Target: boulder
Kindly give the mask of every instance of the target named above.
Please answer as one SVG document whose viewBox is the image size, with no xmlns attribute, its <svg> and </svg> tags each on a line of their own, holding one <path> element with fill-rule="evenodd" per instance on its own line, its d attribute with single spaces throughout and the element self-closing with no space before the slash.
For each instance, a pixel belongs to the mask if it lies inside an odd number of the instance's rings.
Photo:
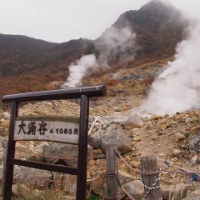
<svg viewBox="0 0 200 200">
<path fill-rule="evenodd" d="M 187 137 L 183 134 L 178 132 L 178 133 L 175 134 L 175 137 L 179 140 L 183 140 Z"/>
<path fill-rule="evenodd" d="M 126 129 L 131 129 L 136 127 L 137 128 L 138 127 L 139 128 L 143 126 L 144 124 L 143 120 L 137 115 L 132 115 L 134 116 L 129 117 L 126 121 L 124 125 Z"/>
<path fill-rule="evenodd" d="M 10 113 L 8 112 L 4 112 L 2 113 L 3 119 L 10 119 Z"/>
<path fill-rule="evenodd" d="M 45 159 L 47 163 L 55 163 L 57 162 L 57 158 L 55 158 L 59 156 L 59 155 L 58 151 L 63 147 L 66 145 L 62 143 L 58 143 L 54 142 L 50 144 L 51 145 L 45 146 L 43 148 L 43 150 L 45 157 L 46 155 Z"/>
<path fill-rule="evenodd" d="M 131 182 L 129 182 L 123 185 L 124 188 L 128 193 L 129 194 L 136 200 L 141 200 L 144 196 L 144 187 L 143 183 L 139 180 L 135 180 Z"/>
<path fill-rule="evenodd" d="M 194 151 L 200 152 L 200 131 L 198 134 L 193 136 L 190 140 L 189 142 L 189 146 L 191 150 L 196 150 Z"/>
<path fill-rule="evenodd" d="M 47 145 L 48 147 L 48 143 L 47 142 L 43 142 L 43 143 L 39 145 L 32 149 L 31 153 L 32 151 L 32 153 L 26 156 L 27 161 L 28 160 L 42 162 L 46 162 L 46 160 L 44 156 L 43 157 L 44 153 L 44 150 L 43 150 Z"/>
<path fill-rule="evenodd" d="M 7 138 L 3 137 L 0 136 L 0 141 L 3 146 L 3 148 L 7 148 L 8 140 Z"/>
<path fill-rule="evenodd" d="M 183 151 L 182 151 L 178 149 L 174 149 L 173 152 L 173 156 L 178 157 L 183 155 Z"/>
<path fill-rule="evenodd" d="M 53 143 L 49 145 L 44 147 L 44 155 L 48 156 L 45 158 L 47 163 L 60 163 L 60 162 L 65 164 L 68 166 L 77 167 L 78 150 L 78 146 L 76 145 L 67 144 L 57 143 Z M 88 157 L 92 157 L 93 155 L 93 150 L 89 145 L 88 150 Z"/>
<path fill-rule="evenodd" d="M 77 145 L 73 145 L 67 144 L 61 148 L 58 152 L 58 156 L 59 154 L 61 158 L 67 166 L 77 167 L 78 163 L 78 159 L 77 161 L 78 155 L 78 147 Z"/>
<path fill-rule="evenodd" d="M 106 152 L 106 145 L 111 144 L 116 144 L 118 149 L 122 154 L 127 152 L 131 150 L 131 141 L 128 135 L 126 135 L 124 131 L 121 127 L 122 126 L 116 126 L 115 128 L 107 129 L 105 135 L 104 135 L 100 138 L 98 142 L 99 146 L 104 153 Z"/>
<path fill-rule="evenodd" d="M 99 140 L 105 133 L 105 129 L 102 129 L 88 136 L 88 144 L 94 149 L 98 149 L 99 147 Z"/>
<path fill-rule="evenodd" d="M 109 126 L 108 120 L 104 119 L 106 118 L 101 118 L 98 116 L 94 117 L 90 117 L 90 122 L 88 134 L 88 144 L 94 148 L 92 149 L 96 149 L 99 148 L 98 143 L 99 138 L 106 133 L 105 132 L 105 131 Z"/>
<path fill-rule="evenodd" d="M 51 181 L 52 177 L 52 173 L 50 171 L 37 169 L 33 168 L 29 168 L 25 167 L 15 166 L 14 175 L 14 181 L 17 181 L 23 184 L 30 185 L 36 187 L 43 187 L 48 185 Z"/>
</svg>

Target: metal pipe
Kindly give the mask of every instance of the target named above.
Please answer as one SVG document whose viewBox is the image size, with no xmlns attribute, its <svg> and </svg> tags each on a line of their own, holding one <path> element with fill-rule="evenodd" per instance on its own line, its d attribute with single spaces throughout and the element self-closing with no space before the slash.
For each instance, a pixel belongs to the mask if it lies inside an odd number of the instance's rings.
<svg viewBox="0 0 200 200">
<path fill-rule="evenodd" d="M 107 91 L 105 86 L 103 85 L 98 85 L 100 86 L 81 87 L 79 88 L 54 90 L 45 91 L 37 92 L 32 92 L 15 94 L 7 95 L 3 96 L 2 101 L 4 103 L 10 103 L 13 101 L 18 102 L 33 101 L 52 100 L 68 99 L 79 98 L 83 95 L 90 97 L 105 96 Z"/>
</svg>

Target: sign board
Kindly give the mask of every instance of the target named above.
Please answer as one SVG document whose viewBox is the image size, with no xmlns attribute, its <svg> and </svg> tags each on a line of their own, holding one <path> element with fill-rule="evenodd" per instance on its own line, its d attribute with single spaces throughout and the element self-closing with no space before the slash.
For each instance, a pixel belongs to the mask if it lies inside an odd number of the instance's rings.
<svg viewBox="0 0 200 200">
<path fill-rule="evenodd" d="M 89 108 L 89 98 L 91 97 L 106 96 L 106 90 L 105 86 L 92 86 L 90 87 L 85 87 L 69 89 L 55 90 L 35 92 L 7 95 L 2 98 L 3 103 L 11 103 L 11 113 L 7 154 L 5 176 L 3 200 L 12 200 L 12 189 L 14 170 L 14 165 L 29 167 L 74 175 L 77 175 L 77 181 L 76 200 L 81 200 L 86 199 L 86 189 L 87 167 L 87 150 L 88 130 Z M 78 144 L 78 166 L 76 167 L 57 165 L 20 159 L 15 158 L 15 150 L 16 142 L 21 140 L 40 140 L 55 141 L 74 144 Z M 65 99 L 76 99 L 80 98 L 80 115 L 78 118 L 68 117 L 35 116 L 18 116 L 19 106 L 19 102 L 38 101 L 56 100 Z"/>
<path fill-rule="evenodd" d="M 23 117 L 18 117 L 15 119 L 14 134 L 14 139 L 15 141 L 22 140 L 34 140 L 51 141 L 64 142 L 71 144 L 78 144 L 79 134 L 79 126 L 80 128 L 79 122 L 79 118 L 72 117 L 50 116 L 33 116 L 27 117 L 21 116 Z"/>
</svg>

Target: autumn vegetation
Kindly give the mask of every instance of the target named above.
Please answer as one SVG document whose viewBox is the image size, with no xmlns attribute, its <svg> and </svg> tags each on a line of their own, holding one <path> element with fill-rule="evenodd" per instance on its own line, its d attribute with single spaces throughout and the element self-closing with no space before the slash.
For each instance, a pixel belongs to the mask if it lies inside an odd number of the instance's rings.
<svg viewBox="0 0 200 200">
<path fill-rule="evenodd" d="M 99 53 L 95 46 L 95 41 L 81 38 L 76 40 L 72 40 L 62 43 L 53 43 L 24 36 L 10 35 L 6 35 L 0 34 L 0 98 L 4 95 L 9 94 L 47 90 L 52 89 L 59 89 L 61 84 L 66 80 L 69 74 L 68 67 L 70 63 L 75 61 L 83 55 L 90 54 L 95 54 L 98 59 Z M 186 25 L 187 27 L 187 21 L 180 20 L 180 14 L 170 8 L 164 6 L 160 3 L 150 2 L 137 11 L 129 11 L 121 15 L 113 25 L 118 28 L 122 28 L 125 26 L 124 19 L 127 19 L 129 25 L 137 35 L 136 40 L 138 47 L 137 53 L 134 59 L 121 62 L 119 61 L 118 57 L 108 60 L 109 68 L 101 70 L 92 74 L 83 81 L 83 85 L 106 84 L 111 88 L 120 84 L 117 79 L 104 79 L 100 78 L 109 74 L 113 74 L 122 69 L 133 69 L 148 63 L 152 63 L 161 60 L 171 59 L 175 52 L 175 45 L 184 38 L 183 30 Z M 140 85 L 147 87 L 151 84 L 154 78 L 149 76 L 147 79 L 132 83 L 132 87 L 137 88 L 141 87 Z"/>
</svg>

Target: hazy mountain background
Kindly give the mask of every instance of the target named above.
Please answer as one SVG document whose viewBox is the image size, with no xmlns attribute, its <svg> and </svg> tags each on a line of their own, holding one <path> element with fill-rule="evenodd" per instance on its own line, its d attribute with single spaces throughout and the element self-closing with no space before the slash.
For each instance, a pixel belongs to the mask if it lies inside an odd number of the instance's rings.
<svg viewBox="0 0 200 200">
<path fill-rule="evenodd" d="M 65 82 L 69 74 L 69 68 L 70 64 L 85 55 L 90 54 L 94 54 L 101 65 L 102 59 L 106 58 L 106 65 L 110 67 L 101 66 L 97 72 L 92 72 L 95 74 L 115 73 L 120 69 L 134 68 L 143 64 L 165 59 L 173 59 L 176 45 L 185 38 L 185 28 L 189 25 L 189 21 L 177 10 L 169 5 L 166 5 L 158 1 L 151 1 L 136 11 L 130 10 L 120 15 L 118 19 L 114 22 L 112 26 L 103 33 L 94 41 L 83 38 L 62 43 L 52 43 L 24 36 L 0 34 L 0 96 L 7 94 L 22 92 L 39 91 L 48 89 L 52 89 L 52 82 Z M 119 45 L 108 51 L 109 45 L 109 36 L 107 41 L 104 39 L 114 30 L 123 31 L 127 29 L 129 31 L 123 33 L 126 38 L 130 36 L 129 40 L 124 41 L 124 39 L 118 42 Z M 120 44 L 128 43 L 126 47 L 122 49 Z M 102 52 L 109 54 L 103 56 Z"/>
</svg>

